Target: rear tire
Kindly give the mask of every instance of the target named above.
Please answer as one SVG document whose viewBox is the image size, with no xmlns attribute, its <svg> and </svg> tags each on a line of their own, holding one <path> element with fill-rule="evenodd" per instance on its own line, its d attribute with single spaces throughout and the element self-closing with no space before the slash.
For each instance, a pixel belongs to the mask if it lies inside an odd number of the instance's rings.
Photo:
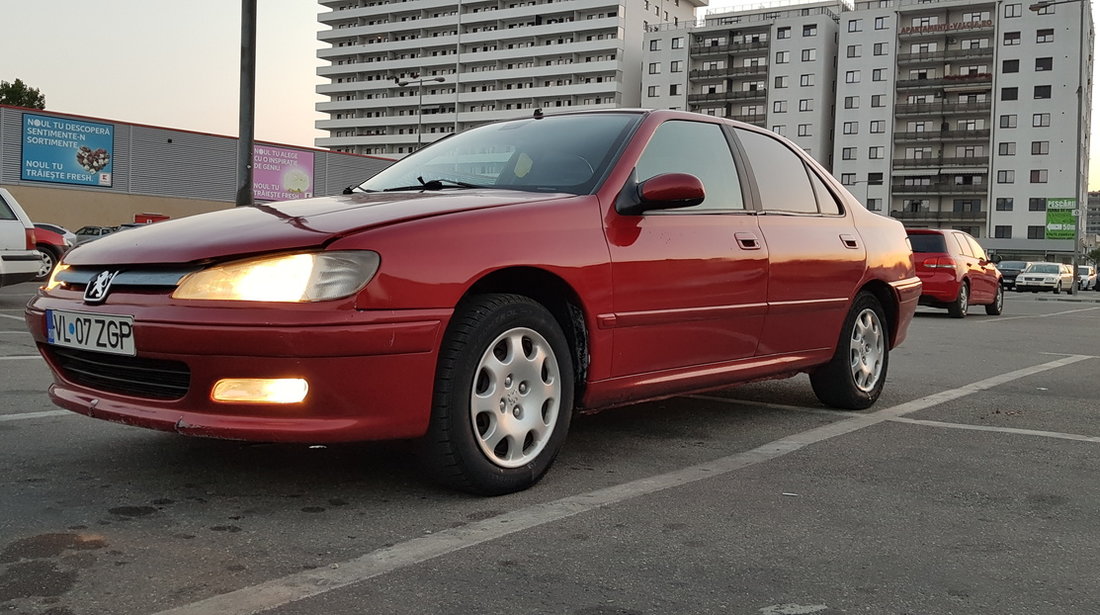
<svg viewBox="0 0 1100 615">
<path fill-rule="evenodd" d="M 993 302 L 985 306 L 985 310 L 988 315 L 1001 315 L 1003 311 L 1004 295 L 1004 291 L 1002 287 L 998 287 Z"/>
<path fill-rule="evenodd" d="M 42 256 L 42 265 L 36 275 L 35 280 L 43 280 L 47 279 L 60 259 L 60 256 L 54 248 L 48 245 L 40 244 L 35 247 Z"/>
<path fill-rule="evenodd" d="M 954 318 L 963 318 L 967 316 L 969 305 L 969 284 L 965 280 L 960 287 L 959 293 L 956 299 L 948 308 L 950 316 Z"/>
<path fill-rule="evenodd" d="M 868 408 L 876 402 L 882 391 L 887 373 L 889 354 L 889 334 L 883 309 L 877 298 L 872 293 L 864 291 L 857 295 L 843 326 L 834 356 L 830 361 L 810 374 L 811 384 L 818 399 L 828 405 L 842 409 L 857 410 Z"/>
<path fill-rule="evenodd" d="M 427 434 L 419 441 L 420 458 L 434 478 L 447 486 L 479 495 L 500 495 L 523 490 L 535 484 L 552 465 L 564 441 L 570 425 L 573 406 L 574 373 L 569 345 L 559 324 L 544 306 L 525 296 L 509 294 L 487 294 L 467 299 L 458 306 L 445 334 L 438 361 L 432 414 Z"/>
</svg>

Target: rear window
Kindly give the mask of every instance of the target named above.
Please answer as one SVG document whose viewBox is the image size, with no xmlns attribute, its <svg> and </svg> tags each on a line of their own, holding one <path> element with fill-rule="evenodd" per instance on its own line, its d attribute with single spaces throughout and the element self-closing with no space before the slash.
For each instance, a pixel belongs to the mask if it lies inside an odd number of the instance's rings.
<svg viewBox="0 0 1100 615">
<path fill-rule="evenodd" d="M 918 253 L 946 253 L 947 251 L 944 236 L 939 234 L 909 234 L 913 252 Z"/>
<path fill-rule="evenodd" d="M 998 266 L 999 268 L 1004 269 L 1022 269 L 1027 266 L 1027 262 L 1023 261 L 1002 261 Z"/>
<path fill-rule="evenodd" d="M 17 217 L 12 209 L 1 196 L 0 199 L 0 220 L 16 220 Z"/>
</svg>

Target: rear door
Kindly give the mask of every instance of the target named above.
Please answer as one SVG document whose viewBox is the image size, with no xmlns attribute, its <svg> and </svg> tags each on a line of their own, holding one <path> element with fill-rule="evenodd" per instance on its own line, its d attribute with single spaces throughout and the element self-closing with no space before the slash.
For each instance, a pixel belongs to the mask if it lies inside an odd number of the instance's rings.
<svg viewBox="0 0 1100 615">
<path fill-rule="evenodd" d="M 967 275 L 971 282 L 971 302 L 978 304 L 992 303 L 999 285 L 996 268 L 987 258 L 983 249 L 971 235 L 963 232 L 954 232 L 966 256 Z"/>
<path fill-rule="evenodd" d="M 4 192 L 0 192 L 0 253 L 11 255 L 16 251 L 26 253 L 26 240 L 25 225 L 5 198 Z"/>
<path fill-rule="evenodd" d="M 758 222 L 769 252 L 768 311 L 757 355 L 769 355 L 831 348 L 836 344 L 852 298 L 866 270 L 866 250 L 851 217 L 847 215 L 821 178 L 783 141 L 762 132 L 738 129 L 736 133 L 751 166 L 760 212 Z"/>
</svg>

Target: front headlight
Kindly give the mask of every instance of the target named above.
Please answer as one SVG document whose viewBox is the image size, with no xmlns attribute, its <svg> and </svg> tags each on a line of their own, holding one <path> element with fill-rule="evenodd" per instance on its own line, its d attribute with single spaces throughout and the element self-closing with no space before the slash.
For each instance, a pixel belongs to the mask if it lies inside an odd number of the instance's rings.
<svg viewBox="0 0 1100 615">
<path fill-rule="evenodd" d="M 257 258 L 217 265 L 185 276 L 172 296 L 179 299 L 255 301 L 274 302 L 313 302 L 347 297 L 361 290 L 377 272 L 380 262 L 379 254 L 371 251 L 344 251 L 288 254 Z"/>
</svg>

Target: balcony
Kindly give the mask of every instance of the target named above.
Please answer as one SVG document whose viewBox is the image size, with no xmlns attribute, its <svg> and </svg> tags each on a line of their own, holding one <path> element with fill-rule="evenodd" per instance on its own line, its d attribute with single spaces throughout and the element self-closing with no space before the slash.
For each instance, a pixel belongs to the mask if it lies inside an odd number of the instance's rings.
<svg viewBox="0 0 1100 615">
<path fill-rule="evenodd" d="M 894 140 L 899 143 L 906 142 L 933 143 L 951 141 L 988 141 L 991 134 L 990 129 L 977 129 L 973 130 L 920 131 L 902 132 L 894 132 Z"/>
<path fill-rule="evenodd" d="M 989 188 L 987 185 L 937 183 L 929 185 L 907 185 L 894 183 L 891 187 L 892 195 L 917 194 L 971 194 L 987 193 Z"/>
<path fill-rule="evenodd" d="M 921 52 L 898 54 L 897 61 L 899 65 L 920 64 L 932 64 L 946 62 L 950 60 L 989 59 L 993 57 L 994 51 L 993 47 L 982 47 L 970 49 L 961 49 Z"/>
<path fill-rule="evenodd" d="M 692 69 L 689 74 L 689 79 L 698 81 L 703 80 L 709 80 L 729 78 L 748 77 L 755 77 L 767 74 L 769 67 L 765 64 L 753 66 L 731 67 L 715 69 Z"/>
<path fill-rule="evenodd" d="M 970 156 L 968 157 L 944 157 L 910 158 L 911 159 L 902 158 L 893 160 L 893 168 L 897 169 L 908 168 L 930 168 L 953 167 L 979 167 L 984 168 L 988 167 L 990 156 Z"/>
<path fill-rule="evenodd" d="M 957 87 L 991 87 L 993 78 L 992 73 L 982 73 L 971 75 L 949 75 L 941 78 L 900 80 L 895 83 L 898 90 L 927 88 L 946 89 Z"/>
<path fill-rule="evenodd" d="M 895 115 L 900 116 L 929 115 L 967 114 L 980 113 L 988 113 L 991 109 L 993 104 L 989 101 L 972 103 L 904 103 L 895 105 Z"/>
<path fill-rule="evenodd" d="M 767 114 L 740 114 L 729 116 L 730 119 L 762 127 L 766 126 Z"/>
<path fill-rule="evenodd" d="M 916 222 L 921 221 L 968 221 L 985 220 L 987 213 L 982 211 L 933 211 L 929 210 L 921 211 L 913 211 L 893 210 L 890 215 L 896 219 Z"/>
<path fill-rule="evenodd" d="M 748 42 L 734 43 L 723 45 L 690 45 L 690 53 L 693 57 L 697 56 L 718 55 L 730 54 L 748 51 L 754 51 L 767 50 L 769 47 L 769 43 L 765 41 L 758 41 L 754 42 Z"/>
<path fill-rule="evenodd" d="M 732 91 L 712 93 L 689 94 L 688 99 L 689 103 L 712 102 L 737 101 L 753 100 L 756 99 L 762 100 L 766 99 L 767 93 L 767 88 L 759 88 L 755 90 L 743 91 Z"/>
<path fill-rule="evenodd" d="M 995 22 L 991 19 L 981 21 L 972 21 L 935 24 L 923 26 L 906 26 L 899 29 L 898 33 L 900 38 L 907 39 L 911 38 L 942 37 L 946 36 L 955 37 L 971 34 L 990 33 L 994 31 Z"/>
</svg>

